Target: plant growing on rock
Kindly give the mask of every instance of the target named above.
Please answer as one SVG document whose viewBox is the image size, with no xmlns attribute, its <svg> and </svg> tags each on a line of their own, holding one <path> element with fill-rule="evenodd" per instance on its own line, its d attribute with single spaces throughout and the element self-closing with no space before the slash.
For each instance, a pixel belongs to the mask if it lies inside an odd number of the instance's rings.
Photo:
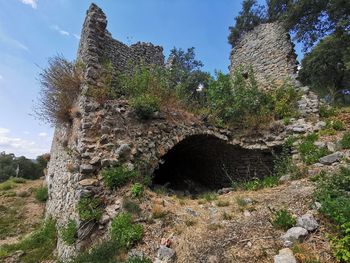
<svg viewBox="0 0 350 263">
<path fill-rule="evenodd" d="M 42 71 L 39 75 L 39 79 L 41 86 L 39 101 L 34 110 L 35 114 L 39 119 L 52 125 L 63 123 L 71 122 L 72 118 L 71 111 L 78 96 L 79 95 L 82 77 L 82 65 L 75 62 L 71 62 L 60 56 L 56 56 L 49 59 L 48 68 L 42 70 Z"/>
<path fill-rule="evenodd" d="M 142 196 L 143 195 L 143 191 L 144 189 L 143 185 L 139 183 L 135 183 L 131 188 L 131 193 L 132 197 L 138 198 Z"/>
<path fill-rule="evenodd" d="M 101 201 L 99 198 L 95 197 L 88 196 L 86 197 L 82 197 L 79 201 L 77 205 L 78 214 L 79 214 L 81 220 L 85 221 L 89 221 L 93 220 L 97 221 L 101 218 L 102 214 Z"/>
<path fill-rule="evenodd" d="M 340 142 L 340 143 L 342 147 L 342 148 L 347 149 L 349 149 L 350 147 L 350 132 L 349 134 L 348 132 L 344 134 Z"/>
<path fill-rule="evenodd" d="M 75 220 L 69 220 L 69 221 L 65 227 L 61 230 L 61 239 L 68 245 L 73 245 L 75 242 L 77 238 L 77 224 Z"/>
<path fill-rule="evenodd" d="M 302 159 L 306 164 L 312 164 L 318 161 L 321 157 L 325 156 L 330 153 L 328 149 L 325 147 L 318 147 L 314 144 L 318 138 L 317 134 L 313 133 L 308 135 L 301 144 L 300 144 L 298 149 Z"/>
<path fill-rule="evenodd" d="M 139 96 L 131 99 L 131 106 L 135 111 L 136 115 L 141 119 L 146 120 L 151 118 L 151 117 L 155 112 L 160 110 L 160 103 L 158 98 L 149 94 L 144 94 L 146 95 Z"/>
<path fill-rule="evenodd" d="M 125 185 L 134 179 L 138 177 L 139 177 L 139 172 L 135 170 L 129 170 L 127 167 L 123 166 L 119 166 L 115 167 L 102 170 L 102 176 L 104 181 L 106 185 L 112 189 L 117 187 L 121 187 Z"/>
<path fill-rule="evenodd" d="M 119 247 L 122 248 L 128 248 L 132 246 L 134 244 L 142 239 L 143 233 L 143 229 L 142 225 L 133 223 L 131 215 L 127 213 L 121 213 L 113 219 L 111 226 L 111 238 L 116 241 Z"/>
</svg>

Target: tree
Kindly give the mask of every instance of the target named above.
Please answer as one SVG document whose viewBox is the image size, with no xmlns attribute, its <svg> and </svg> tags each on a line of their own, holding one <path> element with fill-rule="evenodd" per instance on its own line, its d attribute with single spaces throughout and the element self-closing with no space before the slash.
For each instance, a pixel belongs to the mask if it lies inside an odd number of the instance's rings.
<svg viewBox="0 0 350 263">
<path fill-rule="evenodd" d="M 334 34 L 339 36 L 350 30 L 350 0 L 294 0 L 292 5 L 284 19 L 285 25 L 287 29 L 292 31 L 295 35 L 296 40 L 303 43 L 305 51 L 309 50 L 317 41 L 328 35 Z"/>
<path fill-rule="evenodd" d="M 7 180 L 7 179 L 16 175 L 16 168 L 14 164 L 14 160 L 15 158 L 14 154 L 6 154 L 5 152 L 1 152 L 0 155 L 0 182 Z"/>
<path fill-rule="evenodd" d="M 229 27 L 230 33 L 228 38 L 228 42 L 233 46 L 235 45 L 240 38 L 244 32 L 248 32 L 258 25 L 267 21 L 266 15 L 263 6 L 258 5 L 255 0 L 244 0 L 242 4 L 242 10 L 236 18 L 235 16 L 235 24 L 233 27 Z"/>
<path fill-rule="evenodd" d="M 335 33 L 324 38 L 306 55 L 302 61 L 302 67 L 299 73 L 299 78 L 302 83 L 309 85 L 323 95 L 329 93 L 333 95 L 339 90 L 345 87 L 350 81 L 350 68 L 346 66 L 350 63 L 350 34 L 344 34 L 339 36 Z"/>
<path fill-rule="evenodd" d="M 284 17 L 289 11 L 292 8 L 294 0 L 268 0 L 266 1 L 267 9 L 267 18 L 269 22 L 272 22 L 283 19 Z"/>
</svg>

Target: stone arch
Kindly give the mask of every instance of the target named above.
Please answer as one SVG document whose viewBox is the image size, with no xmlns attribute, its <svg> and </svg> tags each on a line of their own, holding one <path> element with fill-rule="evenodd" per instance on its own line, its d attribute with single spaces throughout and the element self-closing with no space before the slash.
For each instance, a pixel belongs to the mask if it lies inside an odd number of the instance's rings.
<svg viewBox="0 0 350 263">
<path fill-rule="evenodd" d="M 227 141 L 212 134 L 205 134 L 193 134 L 188 136 L 176 144 L 161 157 L 157 167 L 153 172 L 153 185 L 165 185 L 174 190 L 180 190 L 187 191 L 191 193 L 198 193 L 202 191 L 215 190 L 225 187 L 229 187 L 235 182 L 249 180 L 255 178 L 262 178 L 272 173 L 275 155 L 279 149 L 265 150 L 247 149 L 240 146 L 232 144 Z"/>
</svg>

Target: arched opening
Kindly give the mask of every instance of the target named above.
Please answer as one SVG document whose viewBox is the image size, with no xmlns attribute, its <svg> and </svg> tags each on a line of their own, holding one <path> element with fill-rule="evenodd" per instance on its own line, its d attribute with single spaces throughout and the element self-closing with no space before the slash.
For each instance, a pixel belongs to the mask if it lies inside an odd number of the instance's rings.
<svg viewBox="0 0 350 263">
<path fill-rule="evenodd" d="M 239 146 L 229 144 L 222 140 L 212 135 L 193 135 L 181 141 L 170 150 L 162 157 L 158 167 L 154 170 L 153 177 L 153 186 L 161 185 L 173 190 L 187 192 L 192 194 L 196 194 L 210 190 L 216 190 L 225 187 L 230 187 L 233 182 L 244 181 L 255 178 L 262 178 L 272 174 L 275 155 L 274 151 L 256 150 L 245 149 Z"/>
</svg>

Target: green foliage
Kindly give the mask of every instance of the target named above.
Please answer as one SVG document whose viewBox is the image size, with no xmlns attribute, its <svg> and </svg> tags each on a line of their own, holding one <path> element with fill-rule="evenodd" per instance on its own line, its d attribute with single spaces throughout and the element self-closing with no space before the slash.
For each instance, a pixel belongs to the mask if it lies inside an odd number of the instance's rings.
<svg viewBox="0 0 350 263">
<path fill-rule="evenodd" d="M 233 46 L 234 46 L 242 35 L 242 34 L 251 30 L 256 26 L 266 21 L 266 19 L 263 8 L 262 6 L 258 5 L 256 0 L 244 0 L 242 4 L 242 9 L 237 17 L 235 17 L 235 24 L 233 27 L 229 27 L 230 33 L 228 38 L 228 42 Z"/>
<path fill-rule="evenodd" d="M 145 94 L 134 98 L 132 98 L 131 103 L 130 101 L 132 107 L 135 111 L 136 115 L 141 119 L 145 120 L 150 119 L 154 112 L 159 111 L 160 109 L 160 103 L 158 98 L 154 96 L 147 94 Z"/>
<path fill-rule="evenodd" d="M 318 139 L 318 135 L 315 133 L 311 133 L 313 134 L 309 134 L 299 146 L 298 150 L 300 154 L 303 161 L 307 164 L 312 164 L 318 161 L 321 157 L 325 156 L 330 153 L 327 147 L 323 147 L 319 148 L 320 147 L 315 146 L 314 142 Z"/>
<path fill-rule="evenodd" d="M 295 117 L 298 115 L 297 106 L 297 102 L 300 98 L 300 95 L 294 87 L 287 83 L 284 83 L 283 85 L 279 87 L 275 87 L 270 93 L 271 93 L 271 98 L 273 105 L 274 110 L 273 111 L 276 118 L 281 119 Z"/>
<path fill-rule="evenodd" d="M 282 209 L 275 212 L 274 211 L 273 217 L 271 223 L 276 227 L 280 229 L 287 230 L 295 225 L 296 221 L 294 217 L 292 217 L 288 211 L 284 209 Z"/>
<path fill-rule="evenodd" d="M 338 227 L 338 236 L 331 238 L 331 244 L 335 257 L 342 262 L 348 262 L 350 258 L 350 198 L 349 194 L 350 178 L 350 169 L 342 167 L 338 173 L 332 174 L 322 173 L 316 178 L 317 186 L 315 193 L 314 192 L 316 198 L 321 204 L 320 212 L 324 214 L 328 219 Z"/>
<path fill-rule="evenodd" d="M 46 202 L 46 201 L 48 198 L 48 188 L 46 187 L 40 187 L 35 190 L 35 198 L 40 202 Z"/>
<path fill-rule="evenodd" d="M 122 202 L 122 206 L 128 213 L 135 214 L 139 215 L 141 213 L 141 209 L 139 205 L 134 201 L 130 199 L 126 198 L 124 198 Z"/>
<path fill-rule="evenodd" d="M 24 207 L 25 203 L 22 199 L 17 199 L 7 200 L 4 195 L 0 197 L 5 199 L 2 200 L 6 200 L 0 207 L 0 239 L 5 239 L 9 237 L 16 236 L 20 234 L 25 233 L 28 227 L 24 224 L 25 220 L 25 211 Z"/>
<path fill-rule="evenodd" d="M 69 221 L 65 227 L 61 230 L 61 239 L 68 245 L 73 245 L 75 242 L 76 241 L 78 232 L 77 231 L 77 224 L 75 220 L 69 220 Z"/>
<path fill-rule="evenodd" d="M 16 171 L 17 167 L 19 168 L 18 177 L 29 179 L 36 179 L 43 175 L 43 167 L 41 163 L 36 163 L 31 160 L 26 158 L 23 156 L 17 157 L 13 154 L 7 154 L 4 152 L 0 152 L 0 182 L 5 181 L 11 177 L 16 178 Z M 36 157 L 40 159 L 40 156 Z"/>
<path fill-rule="evenodd" d="M 142 225 L 133 223 L 131 215 L 127 213 L 121 213 L 114 218 L 112 222 L 111 229 L 111 236 L 113 240 L 115 240 L 120 248 L 128 248 L 132 246 L 134 244 L 142 239 L 143 234 L 143 230 Z"/>
<path fill-rule="evenodd" d="M 348 133 L 344 133 L 342 139 L 341 138 L 340 143 L 342 147 L 342 148 L 346 149 L 350 149 L 350 133 L 346 132 Z"/>
<path fill-rule="evenodd" d="M 82 67 L 77 63 L 71 62 L 60 56 L 56 56 L 48 60 L 48 68 L 42 70 L 42 71 L 39 75 L 39 79 L 41 87 L 40 95 L 38 103 L 35 109 L 35 114 L 39 119 L 52 125 L 55 125 L 61 123 L 70 123 L 73 117 L 71 113 L 72 113 L 73 106 L 80 92 L 82 72 Z"/>
<path fill-rule="evenodd" d="M 292 160 L 290 152 L 288 147 L 284 146 L 282 153 L 276 158 L 275 158 L 274 162 L 273 173 L 274 177 L 279 178 L 284 175 L 290 174 L 291 178 L 292 179 L 297 179 L 302 177 L 303 175 L 303 171 L 294 164 Z"/>
<path fill-rule="evenodd" d="M 5 257 L 16 251 L 21 250 L 25 252 L 23 256 L 21 256 L 21 262 L 28 263 L 34 263 L 41 262 L 47 260 L 52 259 L 52 254 L 56 246 L 57 237 L 56 226 L 55 228 L 56 223 L 53 219 L 49 219 L 43 223 L 41 227 L 17 243 L 9 245 L 4 245 L 0 247 L 0 259 Z"/>
<path fill-rule="evenodd" d="M 142 258 L 135 256 L 128 258 L 127 262 L 125 263 L 152 263 L 152 261 L 150 259 L 146 258 Z"/>
<path fill-rule="evenodd" d="M 344 34 L 343 36 L 333 35 L 328 36 L 323 39 L 313 48 L 311 52 L 305 55 L 302 61 L 302 66 L 299 74 L 299 78 L 302 83 L 310 86 L 321 95 L 331 95 L 334 103 L 343 98 L 336 92 L 339 90 L 347 87 L 347 84 L 350 80 L 350 69 L 345 68 L 347 54 L 350 54 L 350 48 L 348 43 L 350 42 L 350 35 Z"/>
<path fill-rule="evenodd" d="M 127 167 L 123 166 L 119 166 L 111 168 L 105 169 L 102 172 L 102 176 L 105 183 L 108 187 L 112 188 L 121 187 L 125 185 L 131 181 L 139 176 L 139 173 L 135 170 L 130 171 Z"/>
<path fill-rule="evenodd" d="M 116 256 L 119 248 L 117 242 L 113 240 L 109 240 L 101 243 L 94 247 L 89 251 L 86 251 L 80 254 L 72 260 L 68 262 L 72 263 L 104 263 L 120 263 L 116 260 Z"/>
<path fill-rule="evenodd" d="M 143 195 L 143 191 L 144 189 L 143 185 L 139 183 L 135 183 L 131 188 L 131 193 L 132 197 L 138 198 L 142 196 Z"/>
<path fill-rule="evenodd" d="M 266 0 L 267 10 L 268 21 L 271 22 L 278 20 L 282 20 L 285 16 L 290 10 L 293 5 L 294 0 Z"/>
<path fill-rule="evenodd" d="M 350 13 L 350 5 L 348 1 L 338 0 L 316 0 L 312 1 L 308 0 L 299 0 L 293 1 L 293 5 L 289 9 L 284 19 L 284 23 L 287 29 L 293 32 L 297 41 L 304 43 L 304 49 L 310 48 L 317 41 L 328 35 L 341 35 L 349 29 L 350 21 L 348 14 Z"/>
<path fill-rule="evenodd" d="M 86 221 L 94 220 L 98 221 L 101 218 L 102 214 L 101 201 L 99 198 L 95 197 L 88 196 L 86 197 L 82 197 L 79 201 L 77 205 L 77 209 L 81 220 Z"/>
<path fill-rule="evenodd" d="M 278 185 L 279 183 L 279 177 L 275 175 L 270 175 L 272 176 L 264 176 L 266 177 L 260 179 L 256 178 L 250 180 L 239 182 L 234 182 L 232 185 L 233 188 L 237 190 L 255 191 L 260 189 L 273 187 Z"/>
<path fill-rule="evenodd" d="M 336 108 L 332 107 L 328 105 L 321 104 L 319 108 L 319 111 L 320 117 L 326 118 L 334 116 L 338 113 L 337 112 Z"/>
<path fill-rule="evenodd" d="M 198 197 L 204 199 L 209 202 L 210 201 L 218 200 L 217 199 L 217 194 L 212 192 L 207 192 L 202 194 Z"/>
<path fill-rule="evenodd" d="M 332 120 L 330 120 L 329 123 L 327 123 L 330 127 L 331 128 L 332 128 L 337 131 L 341 131 L 346 129 L 346 126 L 344 122 L 340 120 L 336 119 Z"/>
</svg>

